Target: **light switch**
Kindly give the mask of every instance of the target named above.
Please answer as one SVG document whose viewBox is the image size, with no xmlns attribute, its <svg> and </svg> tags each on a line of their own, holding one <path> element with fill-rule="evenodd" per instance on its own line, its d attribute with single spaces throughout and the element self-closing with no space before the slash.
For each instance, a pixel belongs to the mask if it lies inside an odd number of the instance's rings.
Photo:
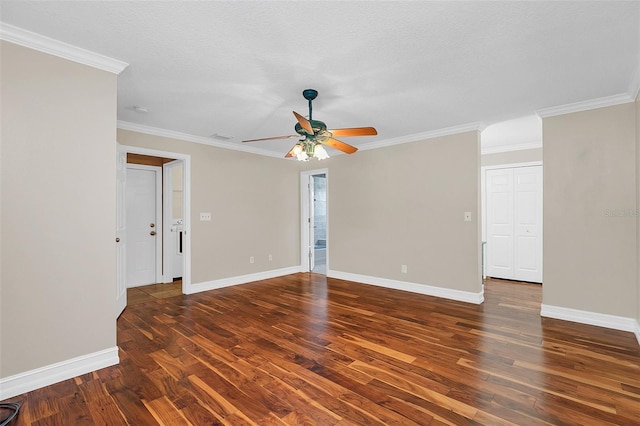
<svg viewBox="0 0 640 426">
<path fill-rule="evenodd" d="M 464 215 L 464 221 L 466 222 L 470 222 L 471 220 L 471 212 L 465 212 Z"/>
<path fill-rule="evenodd" d="M 211 219 L 212 217 L 210 212 L 201 212 L 200 215 L 200 221 L 211 221 Z"/>
</svg>

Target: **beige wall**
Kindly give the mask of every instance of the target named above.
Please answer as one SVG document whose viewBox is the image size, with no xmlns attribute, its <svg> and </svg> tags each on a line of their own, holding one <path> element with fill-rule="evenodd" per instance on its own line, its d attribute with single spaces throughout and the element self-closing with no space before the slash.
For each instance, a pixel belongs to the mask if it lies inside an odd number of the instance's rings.
<svg viewBox="0 0 640 426">
<path fill-rule="evenodd" d="M 497 153 L 489 154 L 485 154 L 481 156 L 481 164 L 483 167 L 507 164 L 512 164 L 532 162 L 543 160 L 543 148 L 536 148 L 534 149 L 530 149 Z"/>
<path fill-rule="evenodd" d="M 544 160 L 544 287 L 543 304 L 632 318 L 637 316 L 636 251 L 636 147 L 636 114 L 634 102 L 621 105 L 547 118 L 543 118 Z"/>
<path fill-rule="evenodd" d="M 191 155 L 191 207 L 192 283 L 197 284 L 219 279 L 295 266 L 300 264 L 299 171 L 296 162 L 273 158 L 173 139 L 118 129 L 118 143 L 125 145 L 186 154 Z M 203 222 L 199 220 L 200 212 L 211 212 L 213 221 Z M 249 264 L 249 256 L 255 257 L 255 264 Z M 269 253 L 274 259 L 268 262 Z"/>
<path fill-rule="evenodd" d="M 115 179 L 116 75 L 5 42 L 1 44 L 1 229 L 0 374 L 2 378 L 116 346 L 115 301 Z"/>
<path fill-rule="evenodd" d="M 373 150 L 360 151 L 354 155 L 341 155 L 317 164 L 316 168 L 325 167 L 329 169 L 328 194 L 329 216 L 329 266 L 331 270 L 416 283 L 476 293 L 481 291 L 479 216 L 479 131 L 460 134 Z M 472 222 L 463 222 L 465 211 L 472 212 Z M 408 274 L 401 273 L 401 264 L 407 264 Z"/>
</svg>

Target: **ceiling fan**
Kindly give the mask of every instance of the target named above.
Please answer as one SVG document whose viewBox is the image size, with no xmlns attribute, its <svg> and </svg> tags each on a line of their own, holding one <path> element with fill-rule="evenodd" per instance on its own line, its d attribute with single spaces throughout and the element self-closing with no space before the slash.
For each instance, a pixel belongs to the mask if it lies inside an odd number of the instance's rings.
<svg viewBox="0 0 640 426">
<path fill-rule="evenodd" d="M 309 112 L 308 119 L 294 111 L 293 113 L 297 120 L 295 127 L 296 135 L 289 135 L 247 140 L 242 142 L 251 142 L 292 138 L 296 137 L 300 138 L 299 142 L 291 148 L 285 156 L 287 158 L 295 156 L 298 160 L 305 161 L 313 157 L 320 159 L 328 158 L 328 155 L 322 145 L 326 145 L 351 155 L 358 149 L 333 137 L 368 136 L 377 135 L 376 129 L 372 127 L 345 128 L 328 130 L 326 124 L 321 121 L 312 119 L 312 100 L 316 98 L 318 94 L 317 90 L 313 89 L 305 89 L 303 92 L 303 97 L 308 100 Z"/>
</svg>

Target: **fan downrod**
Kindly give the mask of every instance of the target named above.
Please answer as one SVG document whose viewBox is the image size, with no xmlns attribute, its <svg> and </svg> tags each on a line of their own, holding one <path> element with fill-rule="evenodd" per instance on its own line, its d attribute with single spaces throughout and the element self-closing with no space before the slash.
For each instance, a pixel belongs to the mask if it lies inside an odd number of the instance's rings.
<svg viewBox="0 0 640 426">
<path fill-rule="evenodd" d="M 303 97 L 308 100 L 309 114 L 309 120 L 312 120 L 312 100 L 316 98 L 318 94 L 317 90 L 313 89 L 307 89 L 303 90 Z"/>
</svg>

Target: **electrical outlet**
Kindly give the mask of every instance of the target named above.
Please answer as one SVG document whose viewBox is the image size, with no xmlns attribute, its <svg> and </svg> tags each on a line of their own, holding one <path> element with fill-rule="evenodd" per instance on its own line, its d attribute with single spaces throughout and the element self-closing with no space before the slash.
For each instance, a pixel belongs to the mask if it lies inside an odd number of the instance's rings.
<svg viewBox="0 0 640 426">
<path fill-rule="evenodd" d="M 401 273 L 402 273 L 406 274 L 407 272 L 407 265 L 401 265 Z"/>
<path fill-rule="evenodd" d="M 254 256 L 250 256 L 249 260 L 250 264 L 251 264 L 255 263 L 255 259 Z"/>
<path fill-rule="evenodd" d="M 201 212 L 200 215 L 200 221 L 211 221 L 212 217 L 211 213 L 209 212 Z"/>
<path fill-rule="evenodd" d="M 467 222 L 471 222 L 471 212 L 465 212 L 464 215 L 464 221 Z"/>
<path fill-rule="evenodd" d="M 269 254 L 268 256 L 268 260 L 271 261 L 273 260 L 273 258 L 272 254 Z"/>
</svg>

